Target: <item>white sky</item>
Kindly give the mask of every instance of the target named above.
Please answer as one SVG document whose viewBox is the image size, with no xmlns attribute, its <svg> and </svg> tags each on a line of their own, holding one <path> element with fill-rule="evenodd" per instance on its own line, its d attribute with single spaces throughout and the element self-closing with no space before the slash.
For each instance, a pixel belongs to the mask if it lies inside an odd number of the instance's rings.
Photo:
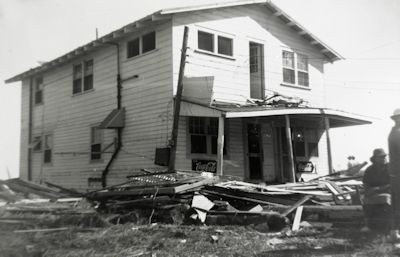
<svg viewBox="0 0 400 257">
<path fill-rule="evenodd" d="M 334 167 L 339 168 L 346 164 L 346 155 L 353 154 L 361 161 L 368 160 L 374 148 L 380 147 L 387 148 L 387 136 L 392 125 L 389 117 L 395 108 L 400 107 L 400 0 L 273 0 L 277 5 L 324 42 L 347 59 L 327 65 L 325 71 L 328 88 L 326 100 L 329 107 L 380 118 L 373 125 L 350 127 L 331 130 Z M 19 161 L 20 113 L 20 83 L 4 84 L 4 80 L 38 65 L 37 61 L 48 61 L 90 41 L 95 38 L 95 28 L 99 28 L 99 36 L 103 35 L 160 9 L 173 7 L 216 2 L 208 0 L 73 0 L 0 0 L 0 178 L 7 178 L 7 168 L 13 176 L 18 176 Z"/>
</svg>

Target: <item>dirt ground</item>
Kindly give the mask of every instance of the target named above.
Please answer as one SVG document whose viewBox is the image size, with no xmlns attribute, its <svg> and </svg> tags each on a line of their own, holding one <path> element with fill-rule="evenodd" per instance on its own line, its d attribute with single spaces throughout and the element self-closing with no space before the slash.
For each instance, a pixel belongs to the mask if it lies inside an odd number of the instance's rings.
<svg viewBox="0 0 400 257">
<path fill-rule="evenodd" d="M 12 230 L 0 229 L 0 257 L 20 256 L 37 257 L 41 256 L 74 257 L 82 257 L 141 256 L 145 257 L 180 256 L 214 256 L 230 256 L 234 257 L 243 256 L 265 257 L 274 256 L 394 256 L 400 256 L 386 236 L 373 233 L 361 233 L 360 228 L 349 225 L 335 228 L 307 227 L 295 232 L 288 230 L 272 233 L 259 232 L 259 228 L 251 226 L 216 226 L 194 225 L 163 225 L 159 224 L 143 225 L 128 224 L 117 225 L 100 228 L 91 228 L 69 227 L 67 231 L 51 232 L 39 232 L 17 233 Z"/>
</svg>

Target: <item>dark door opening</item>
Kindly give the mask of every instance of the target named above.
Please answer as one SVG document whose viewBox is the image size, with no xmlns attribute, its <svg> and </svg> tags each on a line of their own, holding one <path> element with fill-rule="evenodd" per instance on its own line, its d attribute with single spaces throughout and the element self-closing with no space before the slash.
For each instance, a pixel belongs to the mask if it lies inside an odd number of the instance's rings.
<svg viewBox="0 0 400 257">
<path fill-rule="evenodd" d="M 261 137 L 261 124 L 247 124 L 248 146 L 248 152 L 249 174 L 249 179 L 263 179 L 263 153 Z"/>
</svg>

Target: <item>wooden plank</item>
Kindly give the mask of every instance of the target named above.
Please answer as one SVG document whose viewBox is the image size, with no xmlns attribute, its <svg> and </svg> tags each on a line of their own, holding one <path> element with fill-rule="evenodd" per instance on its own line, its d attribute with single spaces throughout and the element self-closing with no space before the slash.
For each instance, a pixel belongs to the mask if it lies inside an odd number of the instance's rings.
<svg viewBox="0 0 400 257">
<path fill-rule="evenodd" d="M 208 195 L 214 195 L 227 198 L 239 200 L 256 203 L 266 205 L 286 207 L 286 205 L 265 201 L 260 200 L 246 197 L 241 197 L 223 193 L 211 191 L 209 190 L 201 190 L 201 193 L 204 193 Z"/>
<path fill-rule="evenodd" d="M 292 206 L 286 210 L 281 214 L 284 216 L 286 216 L 303 204 L 312 198 L 312 196 L 311 195 L 307 195 L 303 197 L 297 202 Z"/>
<path fill-rule="evenodd" d="M 69 228 L 67 227 L 63 227 L 61 228 L 56 228 L 42 229 L 38 229 L 22 230 L 15 230 L 14 233 L 28 233 L 45 232 L 55 232 L 69 230 Z"/>
<path fill-rule="evenodd" d="M 224 145 L 224 140 L 225 134 L 224 136 L 225 131 L 224 126 L 225 128 L 225 118 L 222 116 L 219 117 L 218 128 L 217 148 L 217 174 L 222 176 L 223 174 L 223 161 L 224 153 L 223 155 Z"/>
<path fill-rule="evenodd" d="M 214 178 L 210 178 L 204 179 L 200 181 L 190 184 L 186 184 L 178 186 L 174 188 L 174 193 L 182 193 L 182 192 L 197 188 L 204 185 L 209 185 L 215 183 L 218 179 L 218 177 L 212 177 Z"/>
<path fill-rule="evenodd" d="M 301 218 L 303 210 L 303 206 L 299 206 L 296 210 L 296 212 L 292 227 L 292 231 L 296 231 L 299 230 Z"/>
<path fill-rule="evenodd" d="M 333 173 L 332 157 L 331 148 L 331 143 L 329 131 L 330 130 L 330 126 L 329 119 L 327 115 L 324 115 L 324 121 L 326 134 L 327 146 L 328 160 L 329 170 L 329 174 Z"/>
<path fill-rule="evenodd" d="M 293 152 L 292 138 L 291 135 L 290 120 L 289 115 L 285 115 L 285 121 L 286 135 L 288 154 L 287 152 L 289 159 L 289 179 L 291 182 L 295 182 L 295 168 Z"/>
</svg>

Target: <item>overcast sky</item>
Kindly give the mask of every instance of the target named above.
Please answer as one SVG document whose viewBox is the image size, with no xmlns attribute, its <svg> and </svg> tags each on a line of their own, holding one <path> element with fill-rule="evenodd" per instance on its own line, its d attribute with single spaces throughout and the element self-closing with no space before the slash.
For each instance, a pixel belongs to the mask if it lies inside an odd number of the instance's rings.
<svg viewBox="0 0 400 257">
<path fill-rule="evenodd" d="M 334 167 L 339 168 L 345 164 L 347 155 L 353 154 L 361 161 L 368 159 L 375 147 L 387 148 L 387 136 L 392 125 L 389 117 L 395 108 L 400 107 L 400 0 L 274 0 L 274 2 L 296 20 L 346 59 L 326 66 L 326 83 L 328 88 L 326 101 L 329 107 L 380 118 L 372 125 L 335 129 L 331 131 Z M 51 60 L 94 39 L 97 27 L 101 36 L 160 9 L 174 7 L 217 2 L 209 0 L 84 0 L 0 0 L 0 169 L 0 178 L 7 178 L 7 168 L 13 177 L 18 175 L 19 161 L 20 115 L 20 83 L 4 84 L 4 80 L 38 65 L 38 62 Z"/>
</svg>

